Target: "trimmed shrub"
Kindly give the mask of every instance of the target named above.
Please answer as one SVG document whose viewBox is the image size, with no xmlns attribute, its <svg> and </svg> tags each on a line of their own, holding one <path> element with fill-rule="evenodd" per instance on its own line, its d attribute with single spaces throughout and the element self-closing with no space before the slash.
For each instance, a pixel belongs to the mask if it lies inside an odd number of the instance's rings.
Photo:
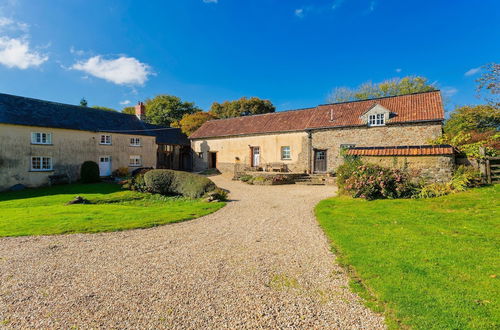
<svg viewBox="0 0 500 330">
<path fill-rule="evenodd" d="M 123 178 L 129 176 L 129 169 L 126 167 L 121 167 L 112 172 L 112 176 L 115 177 Z"/>
<path fill-rule="evenodd" d="M 180 195 L 191 198 L 200 198 L 206 193 L 215 189 L 216 189 L 216 185 L 208 178 L 195 174 L 185 172 L 170 170 L 159 169 L 148 171 L 144 176 L 144 181 L 146 188 L 149 192 L 162 194 L 163 195 Z"/>
<path fill-rule="evenodd" d="M 127 181 L 122 187 L 125 189 L 129 189 L 135 191 L 146 192 L 148 191 L 144 180 L 144 176 L 146 172 L 153 170 L 150 168 L 141 168 L 141 169 L 134 171 L 133 174 L 132 178 L 128 180 Z"/>
<path fill-rule="evenodd" d="M 95 183 L 100 181 L 99 168 L 98 164 L 96 162 L 92 161 L 86 161 L 82 164 L 80 174 L 80 178 L 83 183 Z"/>
</svg>

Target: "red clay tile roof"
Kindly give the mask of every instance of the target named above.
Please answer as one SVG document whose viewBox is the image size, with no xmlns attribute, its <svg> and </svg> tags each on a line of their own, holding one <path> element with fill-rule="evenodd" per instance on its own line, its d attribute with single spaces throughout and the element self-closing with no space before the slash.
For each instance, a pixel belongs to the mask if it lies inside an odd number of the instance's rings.
<svg viewBox="0 0 500 330">
<path fill-rule="evenodd" d="M 453 147 L 449 145 L 424 145 L 420 146 L 400 146 L 378 147 L 360 147 L 350 148 L 347 152 L 348 155 L 365 156 L 414 156 L 437 155 L 452 155 L 454 152 Z"/>
<path fill-rule="evenodd" d="M 208 121 L 190 136 L 191 139 L 278 132 L 295 131 L 302 131 L 307 129 L 366 125 L 360 117 L 377 103 L 391 111 L 391 116 L 387 124 L 410 122 L 433 121 L 440 121 L 444 119 L 444 113 L 440 91 L 429 92 L 365 100 L 322 105 L 312 108 L 241 117 Z"/>
</svg>

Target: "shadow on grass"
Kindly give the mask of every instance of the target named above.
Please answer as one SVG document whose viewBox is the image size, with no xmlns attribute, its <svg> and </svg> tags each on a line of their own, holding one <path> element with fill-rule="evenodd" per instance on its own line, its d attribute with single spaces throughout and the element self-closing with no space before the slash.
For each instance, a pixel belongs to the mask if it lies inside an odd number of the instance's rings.
<svg viewBox="0 0 500 330">
<path fill-rule="evenodd" d="M 80 195 L 85 194 L 110 194 L 121 191 L 121 186 L 117 184 L 107 183 L 102 183 L 86 184 L 76 183 L 74 184 L 58 185 L 50 187 L 34 188 L 29 188 L 24 190 L 18 191 L 0 192 L 0 202 L 5 201 L 30 198 L 64 194 Z"/>
</svg>

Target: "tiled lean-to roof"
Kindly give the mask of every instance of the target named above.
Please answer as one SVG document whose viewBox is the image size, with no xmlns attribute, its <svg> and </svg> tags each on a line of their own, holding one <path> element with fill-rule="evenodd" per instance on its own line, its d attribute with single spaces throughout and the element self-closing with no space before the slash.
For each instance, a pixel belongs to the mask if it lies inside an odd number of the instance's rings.
<svg viewBox="0 0 500 330">
<path fill-rule="evenodd" d="M 347 152 L 348 155 L 363 156 L 415 156 L 438 155 L 452 155 L 454 151 L 451 145 L 422 145 L 420 146 L 398 146 L 376 147 L 358 147 L 350 148 Z"/>
<path fill-rule="evenodd" d="M 158 143 L 189 145 L 189 141 L 185 135 L 177 128 L 171 128 L 155 125 L 139 120 L 136 116 L 113 111 L 109 111 L 92 108 L 53 102 L 30 98 L 0 93 L 0 123 L 9 124 L 57 128 L 101 132 L 118 133 L 138 135 L 155 136 Z"/>
<path fill-rule="evenodd" d="M 311 108 L 232 118 L 208 121 L 189 137 L 192 139 L 270 133 L 277 132 L 300 131 L 311 129 L 356 126 L 363 126 L 367 124 L 362 121 L 361 116 L 375 105 L 378 104 L 389 110 L 391 114 L 387 124 L 433 121 L 442 121 L 444 117 L 444 111 L 439 90 L 430 92 L 418 93 L 405 95 L 364 100 L 321 105 Z"/>
</svg>

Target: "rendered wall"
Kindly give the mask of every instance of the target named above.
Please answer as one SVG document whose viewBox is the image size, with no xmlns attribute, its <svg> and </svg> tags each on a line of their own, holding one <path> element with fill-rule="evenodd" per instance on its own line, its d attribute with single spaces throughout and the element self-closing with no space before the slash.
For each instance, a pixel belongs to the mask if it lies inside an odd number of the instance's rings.
<svg viewBox="0 0 500 330">
<path fill-rule="evenodd" d="M 61 129 L 0 124 L 0 191 L 19 183 L 32 187 L 48 184 L 48 175 L 67 174 L 71 180 L 78 180 L 80 167 L 84 161 L 91 160 L 99 163 L 99 156 L 111 156 L 112 170 L 122 167 L 127 167 L 131 170 L 135 168 L 129 166 L 129 155 L 141 155 L 143 167 L 155 167 L 157 147 L 155 141 L 155 137 L 112 133 L 104 133 L 112 136 L 112 145 L 100 145 L 99 142 L 101 133 L 95 132 Z M 53 165 L 53 171 L 43 172 L 30 171 L 31 156 L 45 156 L 52 157 Z M 31 144 L 31 132 L 52 133 L 52 145 L 41 145 Z M 141 141 L 141 147 L 130 147 L 130 137 L 139 137 Z"/>
</svg>

